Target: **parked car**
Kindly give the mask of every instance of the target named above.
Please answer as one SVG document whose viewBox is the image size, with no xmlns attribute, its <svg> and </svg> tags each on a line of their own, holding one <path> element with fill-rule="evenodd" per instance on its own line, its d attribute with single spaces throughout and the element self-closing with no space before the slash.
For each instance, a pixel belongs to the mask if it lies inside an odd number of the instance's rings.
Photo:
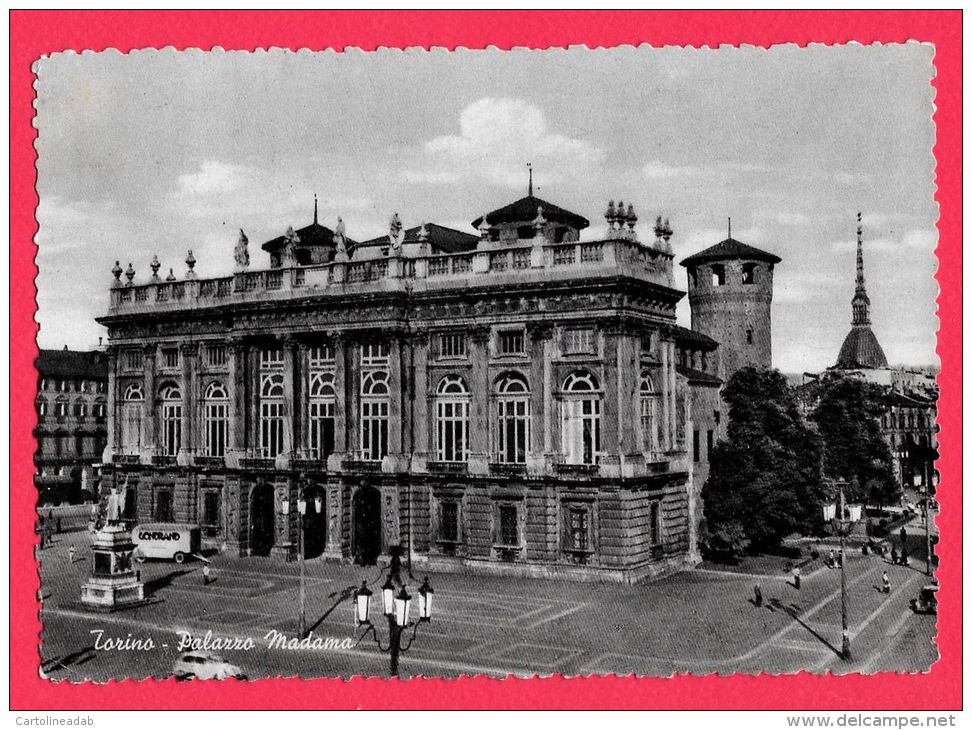
<svg viewBox="0 0 972 730">
<path fill-rule="evenodd" d="M 201 679 L 225 679 L 230 678 L 247 679 L 241 668 L 216 655 L 202 652 L 189 652 L 181 655 L 175 662 L 173 668 L 173 674 L 178 680 Z"/>
<path fill-rule="evenodd" d="M 916 613 L 937 614 L 937 593 L 940 587 L 936 584 L 929 584 L 922 587 L 916 597 L 911 600 L 911 604 L 912 610 Z"/>
</svg>

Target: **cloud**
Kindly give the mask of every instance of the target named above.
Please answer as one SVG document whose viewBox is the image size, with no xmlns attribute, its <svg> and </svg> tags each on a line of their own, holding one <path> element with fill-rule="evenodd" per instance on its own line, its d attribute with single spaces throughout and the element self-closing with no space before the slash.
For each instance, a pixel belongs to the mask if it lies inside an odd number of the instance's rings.
<svg viewBox="0 0 972 730">
<path fill-rule="evenodd" d="M 937 244 L 938 240 L 937 230 L 921 229 L 914 229 L 903 234 L 900 238 L 882 237 L 871 239 L 865 236 L 864 241 L 865 254 L 869 252 L 882 253 L 897 251 L 926 252 L 932 252 Z M 856 239 L 847 239 L 831 243 L 831 249 L 836 253 L 845 253 L 856 250 Z"/>
<path fill-rule="evenodd" d="M 249 168 L 244 166 L 226 163 L 215 160 L 208 160 L 201 163 L 197 171 L 180 175 L 177 180 L 177 194 L 184 196 L 211 195 L 224 195 L 238 190 L 248 178 L 252 178 L 254 172 Z"/>
<path fill-rule="evenodd" d="M 533 163 L 535 168 L 535 182 L 539 186 L 564 178 L 587 175 L 604 160 L 604 152 L 587 140 L 570 137 L 550 130 L 543 109 L 523 100 L 510 98 L 484 97 L 468 105 L 459 116 L 459 135 L 446 135 L 433 138 L 424 145 L 430 167 L 409 171 L 406 175 L 423 182 L 450 183 L 457 180 L 460 172 L 465 176 L 481 177 L 494 184 L 510 187 L 522 187 L 525 181 L 527 163 Z M 441 173 L 443 169 L 457 172 Z"/>
<path fill-rule="evenodd" d="M 804 226 L 810 223 L 810 218 L 805 214 L 780 210 L 778 211 L 759 211 L 754 214 L 755 219 L 785 226 Z"/>
<path fill-rule="evenodd" d="M 649 180 L 668 179 L 676 177 L 693 176 L 703 173 L 700 168 L 692 166 L 672 166 L 658 160 L 654 160 L 645 164 L 642 169 L 642 173 L 645 178 Z"/>
</svg>

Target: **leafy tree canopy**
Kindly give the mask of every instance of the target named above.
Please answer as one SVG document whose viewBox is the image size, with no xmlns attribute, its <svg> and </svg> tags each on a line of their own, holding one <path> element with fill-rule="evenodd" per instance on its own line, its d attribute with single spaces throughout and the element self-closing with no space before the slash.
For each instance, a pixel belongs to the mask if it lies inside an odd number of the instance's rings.
<svg viewBox="0 0 972 730">
<path fill-rule="evenodd" d="M 890 450 L 881 432 L 880 419 L 885 410 L 884 391 L 880 386 L 854 378 L 832 377 L 822 381 L 818 402 L 810 418 L 816 423 L 823 445 L 823 470 L 827 477 L 846 481 L 849 485 L 846 495 L 849 500 L 880 506 L 895 503 L 900 497 L 900 488 L 894 478 Z"/>
<path fill-rule="evenodd" d="M 758 550 L 779 545 L 784 537 L 792 532 L 815 533 L 822 523 L 821 503 L 828 496 L 821 480 L 821 446 L 819 436 L 803 421 L 792 390 L 780 372 L 744 368 L 734 374 L 723 389 L 723 397 L 729 407 L 728 437 L 716 445 L 711 456 L 710 475 L 702 491 L 706 522 L 706 541 L 713 552 L 738 553 L 743 549 Z"/>
</svg>

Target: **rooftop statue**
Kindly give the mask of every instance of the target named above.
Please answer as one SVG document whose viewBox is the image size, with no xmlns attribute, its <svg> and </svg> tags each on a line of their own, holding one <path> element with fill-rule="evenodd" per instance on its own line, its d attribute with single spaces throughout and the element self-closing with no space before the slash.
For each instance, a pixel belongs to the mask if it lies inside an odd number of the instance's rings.
<svg viewBox="0 0 972 730">
<path fill-rule="evenodd" d="M 248 239 L 243 229 L 240 229 L 240 235 L 234 251 L 235 266 L 237 271 L 245 269 L 249 266 Z"/>
</svg>

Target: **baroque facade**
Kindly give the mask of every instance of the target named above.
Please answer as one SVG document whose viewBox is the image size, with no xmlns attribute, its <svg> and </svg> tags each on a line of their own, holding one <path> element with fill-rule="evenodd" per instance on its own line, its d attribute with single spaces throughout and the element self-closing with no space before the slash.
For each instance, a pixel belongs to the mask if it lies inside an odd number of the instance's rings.
<svg viewBox="0 0 972 730">
<path fill-rule="evenodd" d="M 38 421 L 33 433 L 38 443 L 34 460 L 37 471 L 34 479 L 42 504 L 81 500 L 84 492 L 95 493 L 99 464 L 107 442 L 107 410 L 108 356 L 101 351 L 70 351 L 66 347 L 62 350 L 41 350 L 36 361 L 38 376 L 38 392 L 35 402 Z"/>
<path fill-rule="evenodd" d="M 478 237 L 431 224 L 405 230 L 396 213 L 387 237 L 359 244 L 347 238 L 342 221 L 332 230 L 317 223 L 266 243 L 272 268 L 252 271 L 242 231 L 233 277 L 197 279 L 190 251 L 185 278 L 160 280 L 155 258 L 150 281 L 136 285 L 134 268 L 115 266 L 109 313 L 98 320 L 109 329 L 107 485 L 131 489 L 130 519 L 198 523 L 210 540 L 241 555 L 295 557 L 302 531 L 305 555 L 370 563 L 396 545 L 435 569 L 475 570 L 628 582 L 677 570 L 698 561 L 696 530 L 709 451 L 720 432 L 718 343 L 712 337 L 677 326 L 674 306 L 684 294 L 673 286 L 671 228 L 658 218 L 651 243 L 638 241 L 634 207 L 609 205 L 604 237 L 580 243 L 587 219 L 533 196 L 528 196 L 473 221 Z M 305 502 L 304 514 L 283 505 Z"/>
</svg>

